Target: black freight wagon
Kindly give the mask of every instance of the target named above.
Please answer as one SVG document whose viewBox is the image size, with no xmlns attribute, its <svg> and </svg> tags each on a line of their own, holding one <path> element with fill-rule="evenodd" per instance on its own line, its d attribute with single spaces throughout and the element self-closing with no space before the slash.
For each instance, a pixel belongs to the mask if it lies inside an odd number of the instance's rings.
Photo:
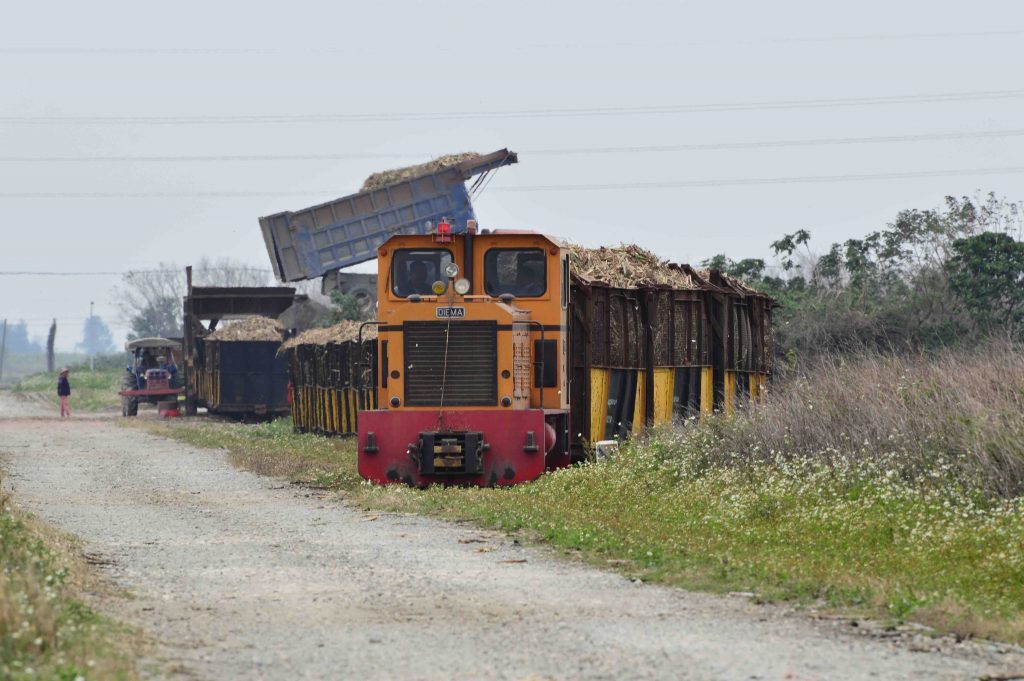
<svg viewBox="0 0 1024 681">
<path fill-rule="evenodd" d="M 622 288 L 573 276 L 569 308 L 572 375 L 570 390 L 572 442 L 574 459 L 598 441 L 625 437 L 643 430 L 646 426 L 669 423 L 710 413 L 717 406 L 713 400 L 714 367 L 712 361 L 708 297 L 722 292 L 686 265 L 670 265 L 691 281 L 689 287 L 653 286 Z"/>
<path fill-rule="evenodd" d="M 183 368 L 186 390 L 185 410 L 187 415 L 195 415 L 198 407 L 205 407 L 212 411 L 237 414 L 287 414 L 287 367 L 276 355 L 282 339 L 269 340 L 262 338 L 217 340 L 217 344 L 257 343 L 249 348 L 215 349 L 213 345 L 219 327 L 224 322 L 240 323 L 255 317 L 275 320 L 296 303 L 307 301 L 306 295 L 296 295 L 294 287 L 193 287 L 192 270 L 190 265 L 186 270 L 187 293 L 183 302 Z"/>
<path fill-rule="evenodd" d="M 289 347 L 287 353 L 290 363 L 292 387 L 292 415 L 294 431 L 324 434 L 355 434 L 357 426 L 357 415 L 360 410 L 376 409 L 376 371 L 377 341 L 373 338 L 364 340 L 361 347 L 356 341 L 301 342 Z M 370 327 L 368 334 L 374 330 Z"/>
<path fill-rule="evenodd" d="M 288 391 L 289 374 L 287 359 L 278 355 L 281 341 L 259 341 L 241 340 L 235 341 L 196 339 L 197 361 L 198 369 L 196 373 L 199 406 L 205 406 L 210 413 L 266 416 L 289 414 Z"/>
</svg>

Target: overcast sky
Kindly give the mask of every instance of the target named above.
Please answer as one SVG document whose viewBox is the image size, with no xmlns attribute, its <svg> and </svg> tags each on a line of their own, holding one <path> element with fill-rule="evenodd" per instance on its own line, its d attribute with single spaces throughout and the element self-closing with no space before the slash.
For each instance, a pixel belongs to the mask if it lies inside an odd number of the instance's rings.
<svg viewBox="0 0 1024 681">
<path fill-rule="evenodd" d="M 992 190 L 1012 200 L 1024 200 L 1024 4 L 1008 1 L 712 2 L 659 1 L 375 2 L 3 2 L 0 17 L 0 271 L 114 272 L 223 256 L 270 268 L 256 218 L 352 193 L 370 172 L 457 151 L 517 150 L 521 163 L 500 171 L 475 205 L 483 227 L 536 229 L 590 245 L 635 241 L 673 260 L 692 263 L 715 254 L 768 257 L 768 244 L 786 232 L 809 228 L 817 248 L 882 227 L 899 209 L 937 207 L 945 196 Z M 117 276 L 0 276 L 0 318 L 26 319 L 33 335 L 43 335 L 51 317 L 59 318 L 58 347 L 78 342 L 91 300 L 122 342 L 125 330 L 109 296 Z M 244 156 L 334 156 L 324 159 L 231 160 Z"/>
</svg>

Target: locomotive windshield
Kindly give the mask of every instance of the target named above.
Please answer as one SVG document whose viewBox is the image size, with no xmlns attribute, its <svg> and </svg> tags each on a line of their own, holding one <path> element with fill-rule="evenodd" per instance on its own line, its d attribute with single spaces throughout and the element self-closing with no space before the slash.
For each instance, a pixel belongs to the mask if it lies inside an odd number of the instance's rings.
<svg viewBox="0 0 1024 681">
<path fill-rule="evenodd" d="M 535 297 L 545 295 L 547 281 L 545 252 L 541 249 L 497 249 L 491 249 L 485 254 L 484 271 L 485 291 L 494 298 L 504 294 L 511 294 L 517 297 Z"/>
<path fill-rule="evenodd" d="M 395 252 L 392 267 L 392 290 L 396 296 L 406 297 L 410 295 L 433 295 L 432 284 L 436 281 L 445 279 L 444 270 L 445 266 L 452 261 L 451 251 L 439 249 L 418 250 L 414 249 L 400 249 Z"/>
</svg>

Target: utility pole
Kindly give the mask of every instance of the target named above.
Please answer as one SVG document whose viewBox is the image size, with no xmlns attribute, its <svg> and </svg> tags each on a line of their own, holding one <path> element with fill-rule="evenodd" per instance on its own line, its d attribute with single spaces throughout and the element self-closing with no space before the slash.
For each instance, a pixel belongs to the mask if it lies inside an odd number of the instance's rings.
<svg viewBox="0 0 1024 681">
<path fill-rule="evenodd" d="M 90 303 L 89 328 L 90 330 L 94 328 L 94 323 L 93 319 L 94 315 L 93 310 L 94 306 L 94 302 L 92 300 Z M 90 347 L 89 349 L 90 355 L 90 372 L 94 372 L 94 348 Z M 89 342 L 88 337 L 85 341 Z"/>
<path fill-rule="evenodd" d="M 3 371 L 3 363 L 5 355 L 7 328 L 7 321 L 5 318 L 3 322 L 2 335 L 0 338 L 0 379 L 2 379 Z"/>
</svg>

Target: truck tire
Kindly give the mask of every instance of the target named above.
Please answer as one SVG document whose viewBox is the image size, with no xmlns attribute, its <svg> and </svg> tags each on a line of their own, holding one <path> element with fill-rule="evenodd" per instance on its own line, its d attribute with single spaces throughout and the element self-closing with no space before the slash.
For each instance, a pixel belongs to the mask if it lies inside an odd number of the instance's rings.
<svg viewBox="0 0 1024 681">
<path fill-rule="evenodd" d="M 122 415 L 125 417 L 133 417 L 137 415 L 138 411 L 138 398 L 134 396 L 122 396 Z M 133 390 L 137 388 L 136 378 L 131 373 L 127 373 L 122 380 L 122 388 L 126 390 Z"/>
</svg>

